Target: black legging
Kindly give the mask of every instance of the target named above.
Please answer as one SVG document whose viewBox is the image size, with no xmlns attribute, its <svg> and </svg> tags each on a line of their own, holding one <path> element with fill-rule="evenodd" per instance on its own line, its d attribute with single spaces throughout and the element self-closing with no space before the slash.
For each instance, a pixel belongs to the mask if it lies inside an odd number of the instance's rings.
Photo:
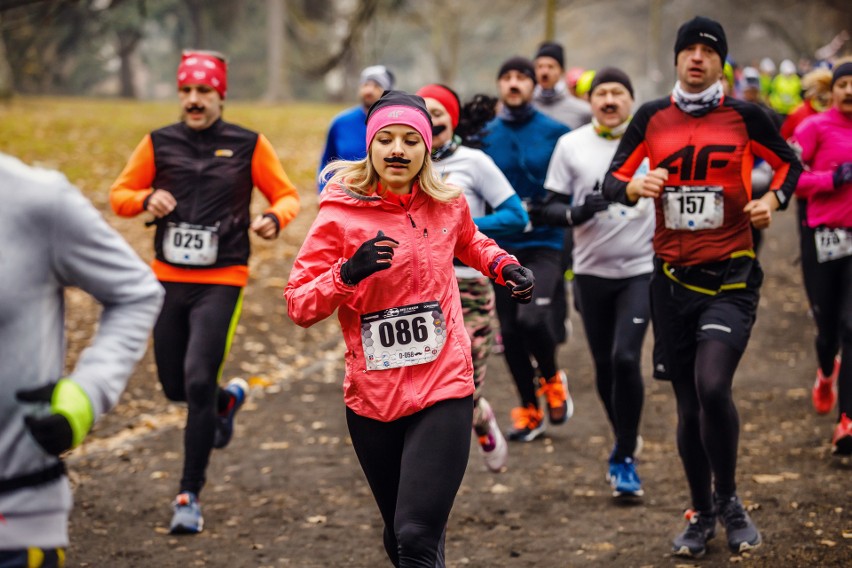
<svg viewBox="0 0 852 568">
<path fill-rule="evenodd" d="M 168 400 L 188 403 L 188 413 L 184 436 L 185 457 L 180 490 L 199 494 L 206 480 L 206 471 L 215 435 L 216 412 L 228 403 L 229 396 L 217 387 L 221 372 L 240 313 L 243 288 L 234 286 L 162 282 L 166 292 L 163 308 L 153 330 L 155 356 L 159 379 Z"/>
<path fill-rule="evenodd" d="M 512 299 L 506 287 L 495 285 L 496 310 L 500 324 L 505 357 L 512 376 L 516 384 L 523 407 L 531 404 L 538 408 L 537 388 L 535 372 L 530 356 L 534 357 L 541 375 L 546 378 L 554 376 L 557 371 L 556 357 L 557 341 L 553 323 L 552 302 L 558 287 L 564 288 L 564 279 L 560 264 L 560 251 L 546 248 L 510 249 L 522 265 L 530 269 L 536 278 L 532 302 L 520 305 Z"/>
<path fill-rule="evenodd" d="M 734 374 L 742 353 L 719 340 L 704 340 L 697 343 L 694 370 L 694 380 L 676 380 L 672 382 L 677 403 L 678 422 L 677 429 L 677 444 L 689 486 L 694 508 L 700 511 L 712 510 L 712 490 L 714 483 L 716 493 L 723 496 L 733 496 L 737 490 L 735 480 L 739 432 L 739 418 L 732 396 L 732 385 Z"/>
<path fill-rule="evenodd" d="M 577 297 L 585 331 L 595 365 L 597 390 L 616 438 L 616 449 L 613 456 L 617 461 L 634 455 L 644 397 L 644 386 L 641 371 L 641 355 L 643 342 L 650 318 L 649 291 L 650 273 L 624 279 L 613 279 L 579 274 L 575 276 Z"/>
<path fill-rule="evenodd" d="M 472 395 L 464 398 L 445 400 L 412 415 L 390 422 L 383 422 L 360 416 L 347 408 L 346 417 L 353 446 L 384 521 L 384 547 L 394 566 L 401 568 L 418 567 L 435 568 L 448 518 L 468 462 L 473 409 Z"/>
</svg>

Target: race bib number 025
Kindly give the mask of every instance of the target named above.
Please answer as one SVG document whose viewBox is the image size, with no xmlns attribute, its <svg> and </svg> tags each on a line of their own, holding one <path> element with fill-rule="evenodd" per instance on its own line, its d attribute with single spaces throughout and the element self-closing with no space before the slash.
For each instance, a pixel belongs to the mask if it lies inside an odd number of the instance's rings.
<svg viewBox="0 0 852 568">
<path fill-rule="evenodd" d="M 446 321 L 438 301 L 430 301 L 422 303 L 389 308 L 381 311 L 361 315 L 361 335 L 367 370 L 384 370 L 427 363 L 435 360 L 443 347 L 446 339 Z"/>
<path fill-rule="evenodd" d="M 165 231 L 163 243 L 163 256 L 169 263 L 196 266 L 209 266 L 215 264 L 218 253 L 218 227 L 207 227 L 182 223 L 169 223 Z"/>
<path fill-rule="evenodd" d="M 662 198 L 663 210 L 666 228 L 676 230 L 686 230 L 693 231 L 718 228 L 722 225 L 724 219 L 723 196 L 722 186 L 665 186 Z"/>
</svg>

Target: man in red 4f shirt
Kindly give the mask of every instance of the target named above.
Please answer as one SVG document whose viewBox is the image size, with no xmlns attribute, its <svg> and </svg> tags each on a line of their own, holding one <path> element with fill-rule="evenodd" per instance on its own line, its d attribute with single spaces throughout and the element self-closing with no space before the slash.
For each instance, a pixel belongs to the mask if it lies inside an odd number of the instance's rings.
<svg viewBox="0 0 852 568">
<path fill-rule="evenodd" d="M 603 192 L 608 199 L 631 205 L 641 197 L 655 198 L 656 224 L 654 237 L 655 267 L 651 282 L 652 317 L 655 333 L 655 377 L 672 381 L 678 408 L 677 443 L 693 501 L 685 531 L 674 539 L 674 554 L 697 557 L 704 554 L 707 541 L 715 535 L 717 517 L 725 527 L 729 547 L 735 554 L 759 546 L 762 537 L 736 495 L 736 468 L 739 422 L 732 396 L 733 377 L 754 323 L 763 274 L 754 253 L 750 227 L 768 228 L 772 211 L 787 206 L 802 167 L 759 106 L 724 97 L 720 80 L 727 51 L 725 32 L 719 23 L 701 16 L 681 25 L 674 48 L 678 80 L 670 96 L 644 104 L 629 125 L 606 176 Z M 766 160 L 775 171 L 768 194 L 753 200 L 750 182 L 752 166 L 756 155 Z M 651 170 L 647 176 L 630 179 L 644 157 L 649 157 Z"/>
</svg>

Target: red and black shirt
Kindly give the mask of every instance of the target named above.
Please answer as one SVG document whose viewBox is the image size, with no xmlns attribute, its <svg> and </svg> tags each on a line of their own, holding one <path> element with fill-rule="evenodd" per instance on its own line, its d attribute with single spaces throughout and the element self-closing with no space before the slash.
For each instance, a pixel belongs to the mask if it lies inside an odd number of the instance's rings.
<svg viewBox="0 0 852 568">
<path fill-rule="evenodd" d="M 703 116 L 695 117 L 681 111 L 669 96 L 642 105 L 632 120 L 620 143 L 604 182 L 603 193 L 609 200 L 631 205 L 626 196 L 626 186 L 644 158 L 649 157 L 649 169 L 663 167 L 669 171 L 666 187 L 688 186 L 721 187 L 724 213 L 720 227 L 699 230 L 667 229 L 664 219 L 662 196 L 655 199 L 656 225 L 653 241 L 656 255 L 669 263 L 683 266 L 726 260 L 735 252 L 753 249 L 749 215 L 742 210 L 752 198 L 751 174 L 756 155 L 764 159 L 773 167 L 774 175 L 770 186 L 783 210 L 792 195 L 802 168 L 795 155 L 760 108 L 748 102 L 724 98 L 720 106 Z"/>
</svg>

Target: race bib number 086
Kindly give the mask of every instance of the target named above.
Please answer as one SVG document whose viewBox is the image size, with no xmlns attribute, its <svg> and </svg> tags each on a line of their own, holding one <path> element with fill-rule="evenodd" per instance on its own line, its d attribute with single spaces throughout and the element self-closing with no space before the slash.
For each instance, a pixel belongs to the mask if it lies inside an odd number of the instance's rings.
<svg viewBox="0 0 852 568">
<path fill-rule="evenodd" d="M 390 308 L 376 312 L 361 315 L 361 327 L 362 345 L 368 370 L 384 370 L 427 363 L 435 360 L 443 347 L 446 339 L 446 321 L 437 300 L 422 303 Z"/>
<path fill-rule="evenodd" d="M 724 219 L 723 196 L 723 190 L 721 186 L 666 186 L 662 195 L 662 202 L 666 228 L 676 230 L 686 230 L 693 231 L 718 228 L 723 224 Z"/>
</svg>

